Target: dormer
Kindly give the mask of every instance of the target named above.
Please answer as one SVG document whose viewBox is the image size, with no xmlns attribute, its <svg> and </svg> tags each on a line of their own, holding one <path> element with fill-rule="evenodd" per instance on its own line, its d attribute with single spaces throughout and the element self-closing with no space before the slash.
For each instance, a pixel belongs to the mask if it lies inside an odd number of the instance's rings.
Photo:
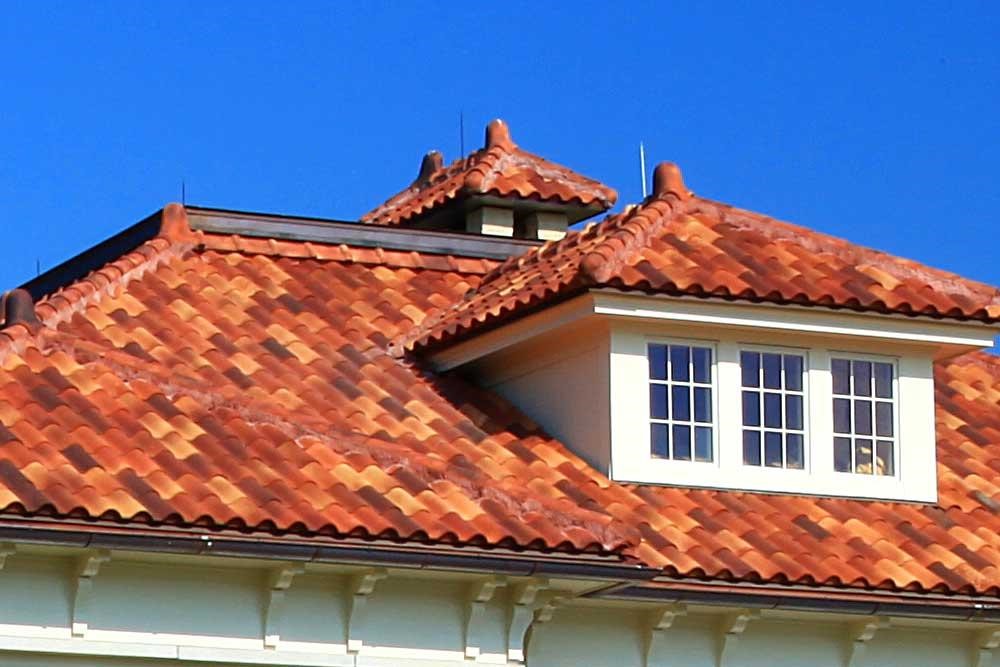
<svg viewBox="0 0 1000 667">
<path fill-rule="evenodd" d="M 653 194 L 641 204 L 500 265 L 460 302 L 428 319 L 397 344 L 404 352 L 419 355 L 440 371 L 458 372 L 501 394 L 611 479 L 624 482 L 928 502 L 937 500 L 934 362 L 991 345 L 1000 328 L 1000 290 L 777 220 L 692 195 L 676 166 L 665 162 L 655 170 Z"/>
<path fill-rule="evenodd" d="M 565 235 L 569 226 L 608 210 L 615 203 L 617 195 L 613 189 L 562 166 L 523 150 L 515 144 L 505 123 L 498 119 L 488 124 L 482 148 L 445 167 L 441 152 L 431 151 L 424 156 L 417 176 L 411 185 L 362 217 L 363 223 L 452 231 L 463 231 L 473 234 L 556 241 Z"/>
</svg>

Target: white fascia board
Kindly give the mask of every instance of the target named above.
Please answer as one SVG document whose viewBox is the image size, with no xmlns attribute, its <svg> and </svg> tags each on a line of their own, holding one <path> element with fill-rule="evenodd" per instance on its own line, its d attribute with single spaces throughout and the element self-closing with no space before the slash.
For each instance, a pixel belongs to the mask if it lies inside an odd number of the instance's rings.
<svg viewBox="0 0 1000 667">
<path fill-rule="evenodd" d="M 584 294 L 513 322 L 509 324 L 474 337 L 431 355 L 429 359 L 434 369 L 442 372 L 452 369 L 555 329 L 572 323 L 594 313 L 594 300 L 592 294 Z"/>
<path fill-rule="evenodd" d="M 594 292 L 594 312 L 599 315 L 657 321 L 671 321 L 730 327 L 738 327 L 914 343 L 936 346 L 959 346 L 969 348 L 992 347 L 994 336 L 1000 333 L 1000 326 L 969 322 L 947 321 L 867 313 L 860 313 L 791 305 L 753 304 L 738 304 L 719 300 L 638 295 L 615 292 Z"/>
</svg>

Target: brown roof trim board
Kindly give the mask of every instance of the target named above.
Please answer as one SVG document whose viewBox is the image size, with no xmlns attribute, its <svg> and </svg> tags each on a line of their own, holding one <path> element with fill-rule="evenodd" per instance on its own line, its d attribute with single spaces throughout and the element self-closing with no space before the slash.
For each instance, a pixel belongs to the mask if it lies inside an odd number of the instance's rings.
<svg viewBox="0 0 1000 667">
<path fill-rule="evenodd" d="M 695 196 L 686 186 L 677 165 L 662 162 L 654 172 L 654 193 L 643 202 L 533 251 L 503 262 L 461 301 L 438 311 L 395 342 L 400 349 L 437 349 L 534 311 L 583 289 L 609 287 L 624 291 L 787 305 L 814 306 L 857 311 L 991 323 L 1000 322 L 1000 289 L 765 216 Z"/>
<path fill-rule="evenodd" d="M 523 254 L 541 245 L 539 241 L 486 236 L 449 231 L 402 229 L 374 226 L 334 220 L 282 216 L 215 209 L 188 207 L 188 215 L 192 229 L 211 233 L 332 244 L 343 244 L 352 246 L 414 251 L 424 253 L 495 259 L 505 259 Z"/>
</svg>

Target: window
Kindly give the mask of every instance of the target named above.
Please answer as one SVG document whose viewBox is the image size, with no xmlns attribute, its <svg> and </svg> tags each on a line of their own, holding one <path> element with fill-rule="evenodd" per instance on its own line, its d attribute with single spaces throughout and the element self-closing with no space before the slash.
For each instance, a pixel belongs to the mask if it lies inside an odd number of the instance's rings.
<svg viewBox="0 0 1000 667">
<path fill-rule="evenodd" d="M 684 461 L 711 462 L 714 456 L 713 401 L 713 353 L 711 348 L 682 344 L 668 344 L 650 343 L 647 350 L 648 364 L 650 439 L 650 453 L 654 458 Z"/>
<path fill-rule="evenodd" d="M 742 448 L 743 464 L 749 466 L 761 466 L 802 470 L 805 466 L 805 416 L 804 357 L 799 354 L 742 350 L 740 356 L 742 399 Z"/>
<path fill-rule="evenodd" d="M 884 476 L 895 475 L 896 436 L 895 419 L 894 364 L 886 362 L 858 359 L 832 358 L 831 363 L 833 391 L 834 469 L 838 472 Z"/>
</svg>

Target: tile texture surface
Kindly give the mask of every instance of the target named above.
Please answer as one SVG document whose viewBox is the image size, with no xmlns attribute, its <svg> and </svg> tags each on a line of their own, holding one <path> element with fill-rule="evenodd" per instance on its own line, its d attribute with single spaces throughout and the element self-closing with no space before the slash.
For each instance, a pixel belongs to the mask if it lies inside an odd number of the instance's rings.
<svg viewBox="0 0 1000 667">
<path fill-rule="evenodd" d="M 679 577 L 1000 594 L 1000 359 L 984 354 L 967 355 L 937 368 L 940 501 L 934 506 L 616 484 L 603 477 L 500 398 L 387 353 L 388 344 L 477 287 L 479 300 L 521 275 L 531 295 L 570 281 L 580 262 L 561 259 L 606 252 L 614 273 L 629 284 L 772 294 L 837 294 L 869 305 L 877 293 L 888 306 L 974 315 L 986 307 L 986 288 L 837 242 L 700 200 L 681 217 L 667 217 L 677 202 L 663 200 L 620 217 L 500 270 L 493 261 L 209 234 L 164 234 L 37 304 L 41 324 L 13 324 L 0 331 L 0 518 L 39 517 L 55 522 L 92 521 L 94 526 L 193 526 L 285 535 L 378 537 L 419 542 L 494 545 L 537 551 L 614 552 Z M 747 269 L 750 260 L 774 267 L 776 287 L 757 284 L 764 272 Z M 764 257 L 747 258 L 741 239 L 768 249 Z M 629 239 L 644 235 L 648 242 L 638 251 Z M 700 264 L 691 259 L 695 248 L 706 256 Z"/>
<path fill-rule="evenodd" d="M 441 165 L 440 153 L 430 153 L 425 159 L 419 176 L 411 185 L 362 217 L 363 222 L 385 225 L 403 225 L 422 214 L 462 197 L 490 195 L 501 197 L 593 207 L 593 213 L 606 210 L 615 203 L 618 194 L 611 188 L 518 147 L 511 139 L 509 132 L 502 121 L 493 121 L 487 129 L 487 139 L 483 148 L 446 166 Z"/>
</svg>

